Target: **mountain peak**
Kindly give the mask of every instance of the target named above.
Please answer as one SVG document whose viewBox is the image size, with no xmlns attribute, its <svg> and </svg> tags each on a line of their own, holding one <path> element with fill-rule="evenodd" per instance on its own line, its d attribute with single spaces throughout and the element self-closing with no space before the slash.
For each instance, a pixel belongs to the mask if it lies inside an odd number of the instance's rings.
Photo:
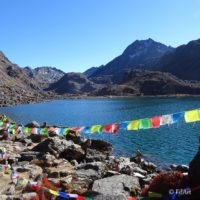
<svg viewBox="0 0 200 200">
<path fill-rule="evenodd" d="M 163 55 L 172 51 L 173 51 L 173 48 L 165 45 L 161 43 L 157 42 L 150 38 L 149 38 L 145 40 L 136 40 L 125 49 L 123 53 L 104 66 L 97 69 L 89 76 L 91 77 L 95 77 L 105 75 L 113 75 L 121 72 L 128 69 L 147 69 L 152 66 L 156 64 L 158 61 Z"/>
</svg>

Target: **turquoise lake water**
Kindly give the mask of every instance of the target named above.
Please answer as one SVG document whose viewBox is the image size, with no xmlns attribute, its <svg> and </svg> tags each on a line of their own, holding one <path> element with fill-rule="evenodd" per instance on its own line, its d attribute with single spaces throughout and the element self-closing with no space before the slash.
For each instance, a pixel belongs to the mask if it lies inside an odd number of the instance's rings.
<svg viewBox="0 0 200 200">
<path fill-rule="evenodd" d="M 61 100 L 57 100 L 49 102 L 27 105 L 21 105 L 10 107 L 0 108 L 0 112 L 5 114 L 18 123 L 26 124 L 28 122 L 35 120 L 42 124 L 43 122 L 47 122 L 49 124 L 63 125 L 72 127 L 77 126 L 88 126 L 96 124 L 104 124 L 122 121 L 151 117 L 156 115 L 167 114 L 198 108 L 200 108 L 200 97 L 186 97 L 184 98 L 139 98 L 93 99 Z M 112 143 L 114 148 L 113 152 L 115 155 L 126 156 L 132 156 L 138 149 L 146 156 L 155 162 L 169 165 L 173 163 L 180 164 L 188 164 L 195 154 L 198 148 L 198 139 L 200 135 L 200 122 L 187 124 L 183 121 L 169 126 L 162 126 L 161 128 L 135 131 L 124 131 L 120 130 L 116 136 L 111 134 L 101 133 L 103 134 L 84 135 L 85 137 L 98 138 L 106 140 Z"/>
</svg>

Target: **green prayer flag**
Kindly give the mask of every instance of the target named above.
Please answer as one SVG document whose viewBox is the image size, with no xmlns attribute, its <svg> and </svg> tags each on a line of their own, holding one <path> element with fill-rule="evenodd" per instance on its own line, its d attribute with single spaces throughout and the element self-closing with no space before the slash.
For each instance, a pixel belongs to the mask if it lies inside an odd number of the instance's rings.
<svg viewBox="0 0 200 200">
<path fill-rule="evenodd" d="M 139 125 L 139 129 L 147 129 L 151 128 L 151 122 L 150 118 L 143 118 L 145 119 L 141 119 Z"/>
<path fill-rule="evenodd" d="M 4 123 L 2 122 L 4 121 L 0 121 L 0 127 L 2 127 Z"/>
<path fill-rule="evenodd" d="M 69 128 L 64 128 L 63 135 L 65 135 L 69 134 L 70 130 Z"/>
<path fill-rule="evenodd" d="M 27 134 L 29 134 L 31 129 L 27 127 L 24 128 L 24 133 Z"/>
<path fill-rule="evenodd" d="M 43 135 L 47 136 L 48 134 L 48 128 L 42 128 L 41 131 L 41 135 Z"/>
<path fill-rule="evenodd" d="M 92 134 L 96 132 L 102 132 L 103 128 L 103 126 L 101 125 L 93 125 L 90 130 L 91 135 Z"/>
</svg>

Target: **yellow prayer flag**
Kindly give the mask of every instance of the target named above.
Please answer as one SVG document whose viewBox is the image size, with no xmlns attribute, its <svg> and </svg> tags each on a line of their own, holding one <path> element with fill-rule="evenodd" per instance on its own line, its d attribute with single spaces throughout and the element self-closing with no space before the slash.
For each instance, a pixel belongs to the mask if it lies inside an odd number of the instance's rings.
<svg viewBox="0 0 200 200">
<path fill-rule="evenodd" d="M 49 189 L 49 192 L 54 195 L 57 196 L 59 196 L 59 193 L 56 191 Z"/>
<path fill-rule="evenodd" d="M 90 130 L 91 135 L 92 134 L 96 132 L 102 132 L 103 126 L 101 125 L 93 125 Z"/>
<path fill-rule="evenodd" d="M 200 110 L 198 109 L 194 109 L 196 110 L 186 111 L 184 116 L 186 123 L 200 121 Z"/>
<path fill-rule="evenodd" d="M 149 191 L 148 193 L 148 197 L 151 198 L 162 198 L 162 194 L 160 193 L 153 192 Z"/>
<path fill-rule="evenodd" d="M 138 130 L 139 128 L 139 120 L 134 120 L 130 122 L 127 127 L 127 130 Z"/>
</svg>

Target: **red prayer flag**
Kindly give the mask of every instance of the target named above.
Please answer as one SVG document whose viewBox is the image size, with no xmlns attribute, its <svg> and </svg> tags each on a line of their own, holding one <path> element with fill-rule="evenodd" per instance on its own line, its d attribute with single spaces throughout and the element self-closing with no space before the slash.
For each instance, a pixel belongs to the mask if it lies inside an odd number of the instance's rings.
<svg viewBox="0 0 200 200">
<path fill-rule="evenodd" d="M 81 196 L 79 196 L 75 199 L 78 200 L 85 200 L 85 197 Z"/>
<path fill-rule="evenodd" d="M 115 124 L 110 124 L 104 125 L 103 130 L 103 132 L 105 132 L 117 134 L 117 132 L 119 128 L 119 123 L 113 123 Z"/>
<path fill-rule="evenodd" d="M 156 128 L 160 127 L 160 121 L 161 117 L 160 116 L 156 116 L 151 118 L 151 122 L 152 128 Z"/>
</svg>

